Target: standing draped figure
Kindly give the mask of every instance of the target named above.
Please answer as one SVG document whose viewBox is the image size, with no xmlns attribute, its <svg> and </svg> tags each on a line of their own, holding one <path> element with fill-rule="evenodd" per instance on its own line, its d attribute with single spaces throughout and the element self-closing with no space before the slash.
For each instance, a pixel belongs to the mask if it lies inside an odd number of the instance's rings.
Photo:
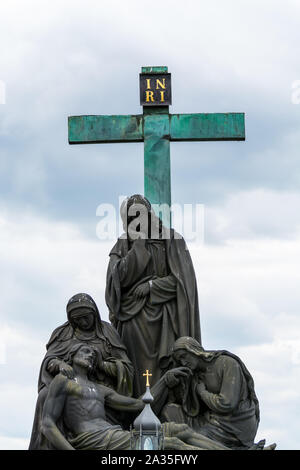
<svg viewBox="0 0 300 470">
<path fill-rule="evenodd" d="M 177 338 L 188 335 L 200 341 L 200 325 L 196 279 L 191 258 L 184 240 L 173 229 L 167 230 L 155 215 L 148 200 L 141 195 L 134 195 L 125 201 L 121 208 L 121 215 L 126 233 L 119 238 L 110 253 L 110 259 L 107 272 L 106 299 L 110 314 L 110 321 L 116 328 L 127 351 L 135 371 L 134 384 L 134 396 L 140 396 L 144 391 L 144 380 L 142 374 L 148 368 L 152 374 L 151 382 L 153 386 L 162 375 L 172 349 L 173 344 Z M 133 239 L 131 225 L 137 220 L 135 208 L 145 209 L 149 220 L 145 230 L 143 224 L 137 225 Z M 152 237 L 153 227 L 157 237 Z"/>
</svg>

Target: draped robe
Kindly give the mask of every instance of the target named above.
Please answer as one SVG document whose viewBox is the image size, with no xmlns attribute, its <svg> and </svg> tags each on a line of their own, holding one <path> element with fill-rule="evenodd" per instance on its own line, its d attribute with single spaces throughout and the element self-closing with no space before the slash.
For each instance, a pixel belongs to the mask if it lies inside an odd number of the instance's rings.
<svg viewBox="0 0 300 470">
<path fill-rule="evenodd" d="M 260 418 L 259 403 L 255 392 L 253 378 L 243 362 L 239 357 L 225 350 L 218 351 L 206 351 L 208 358 L 206 371 L 196 371 L 190 377 L 180 380 L 180 384 L 169 390 L 163 378 L 157 383 L 155 389 L 159 400 L 156 404 L 156 411 L 162 421 L 173 421 L 181 423 L 186 423 L 196 431 L 231 448 L 248 448 L 253 445 Z M 206 390 L 201 393 L 201 398 L 197 390 L 198 381 L 204 382 Z"/>
<path fill-rule="evenodd" d="M 41 423 L 44 405 L 50 383 L 53 379 L 53 375 L 48 371 L 48 366 L 51 361 L 60 360 L 66 360 L 69 352 L 76 343 L 81 343 L 85 342 L 95 348 L 100 354 L 104 362 L 104 370 L 96 370 L 96 377 L 98 382 L 111 387 L 121 394 L 132 396 L 132 385 L 133 369 L 124 347 L 116 330 L 107 322 L 101 320 L 97 309 L 94 313 L 95 321 L 95 327 L 92 334 L 81 332 L 80 334 L 74 331 L 68 313 L 68 321 L 54 330 L 46 347 L 47 351 L 41 366 L 38 383 L 38 396 L 29 450 L 49 449 L 53 448 L 41 432 Z M 116 413 L 112 411 L 107 414 L 112 423 L 120 422 L 123 418 L 119 415 L 117 420 Z"/>
<path fill-rule="evenodd" d="M 164 363 L 168 361 L 174 341 L 181 336 L 192 336 L 200 342 L 200 326 L 197 289 L 196 280 L 192 261 L 184 240 L 178 237 L 174 237 L 174 230 L 171 230 L 171 238 L 156 240 L 138 240 L 131 242 L 121 236 L 110 253 L 110 260 L 107 273 L 106 300 L 110 313 L 110 320 L 119 332 L 122 341 L 125 345 L 135 371 L 134 382 L 134 397 L 140 396 L 145 391 L 145 382 L 142 374 L 147 368 L 152 372 L 151 382 L 153 386 L 162 375 L 164 370 Z M 137 299 L 134 294 L 135 289 L 140 285 L 151 280 L 150 294 L 145 297 Z"/>
</svg>

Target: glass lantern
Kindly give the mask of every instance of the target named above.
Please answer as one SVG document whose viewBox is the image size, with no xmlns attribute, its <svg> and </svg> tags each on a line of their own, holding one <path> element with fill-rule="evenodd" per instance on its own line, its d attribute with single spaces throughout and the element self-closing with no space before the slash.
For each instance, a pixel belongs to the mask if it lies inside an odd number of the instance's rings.
<svg viewBox="0 0 300 470">
<path fill-rule="evenodd" d="M 143 430 L 142 425 L 139 431 L 135 429 L 131 429 L 131 450 L 148 450 L 146 451 L 154 450 L 163 450 L 163 433 L 162 428 L 154 430 L 148 431 L 150 430 Z"/>
</svg>

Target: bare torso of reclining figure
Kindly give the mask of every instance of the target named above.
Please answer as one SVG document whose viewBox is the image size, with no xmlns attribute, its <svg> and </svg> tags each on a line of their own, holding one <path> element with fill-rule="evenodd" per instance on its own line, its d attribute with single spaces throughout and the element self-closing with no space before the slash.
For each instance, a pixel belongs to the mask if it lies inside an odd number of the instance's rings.
<svg viewBox="0 0 300 470">
<path fill-rule="evenodd" d="M 93 366 L 95 351 L 88 346 L 82 346 L 76 353 L 73 360 L 73 366 L 75 374 L 74 379 L 71 380 L 61 374 L 57 375 L 53 380 L 50 386 L 44 409 L 43 420 L 43 432 L 56 449 L 74 449 L 71 445 L 60 431 L 56 424 L 59 418 L 63 417 L 64 424 L 74 437 L 87 432 L 91 433 L 95 432 L 104 431 L 110 428 L 117 428 L 106 420 L 105 406 L 110 406 L 113 408 L 121 411 L 129 409 L 136 412 L 141 411 L 144 405 L 142 400 L 135 399 L 118 394 L 113 390 L 107 387 L 89 380 L 87 374 L 88 370 Z"/>
<path fill-rule="evenodd" d="M 62 378 L 68 393 L 65 399 L 64 410 L 64 421 L 68 429 L 72 430 L 72 434 L 77 435 L 86 432 L 92 432 L 101 430 L 105 430 L 109 427 L 111 427 L 110 423 L 106 420 L 105 408 L 112 400 L 111 404 L 116 406 L 111 396 L 111 389 L 101 385 L 90 382 L 84 383 L 75 378 L 75 382 Z M 127 406 L 134 405 L 137 411 L 142 409 L 143 403 L 137 404 L 135 399 L 135 404 L 127 403 Z M 127 407 L 121 406 L 120 402 L 117 403 L 120 404 L 120 410 Z"/>
</svg>

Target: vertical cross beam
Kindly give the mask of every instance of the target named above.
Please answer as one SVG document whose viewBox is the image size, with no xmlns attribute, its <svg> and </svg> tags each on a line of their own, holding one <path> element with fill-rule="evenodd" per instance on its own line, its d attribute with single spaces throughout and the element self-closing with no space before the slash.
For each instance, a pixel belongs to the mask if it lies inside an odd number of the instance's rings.
<svg viewBox="0 0 300 470">
<path fill-rule="evenodd" d="M 170 129 L 169 114 L 153 114 L 155 113 L 144 116 L 144 193 L 147 199 L 153 204 L 161 206 L 161 216 L 165 226 L 170 227 L 170 222 L 171 190 L 170 149 L 170 138 L 169 140 Z"/>
</svg>

